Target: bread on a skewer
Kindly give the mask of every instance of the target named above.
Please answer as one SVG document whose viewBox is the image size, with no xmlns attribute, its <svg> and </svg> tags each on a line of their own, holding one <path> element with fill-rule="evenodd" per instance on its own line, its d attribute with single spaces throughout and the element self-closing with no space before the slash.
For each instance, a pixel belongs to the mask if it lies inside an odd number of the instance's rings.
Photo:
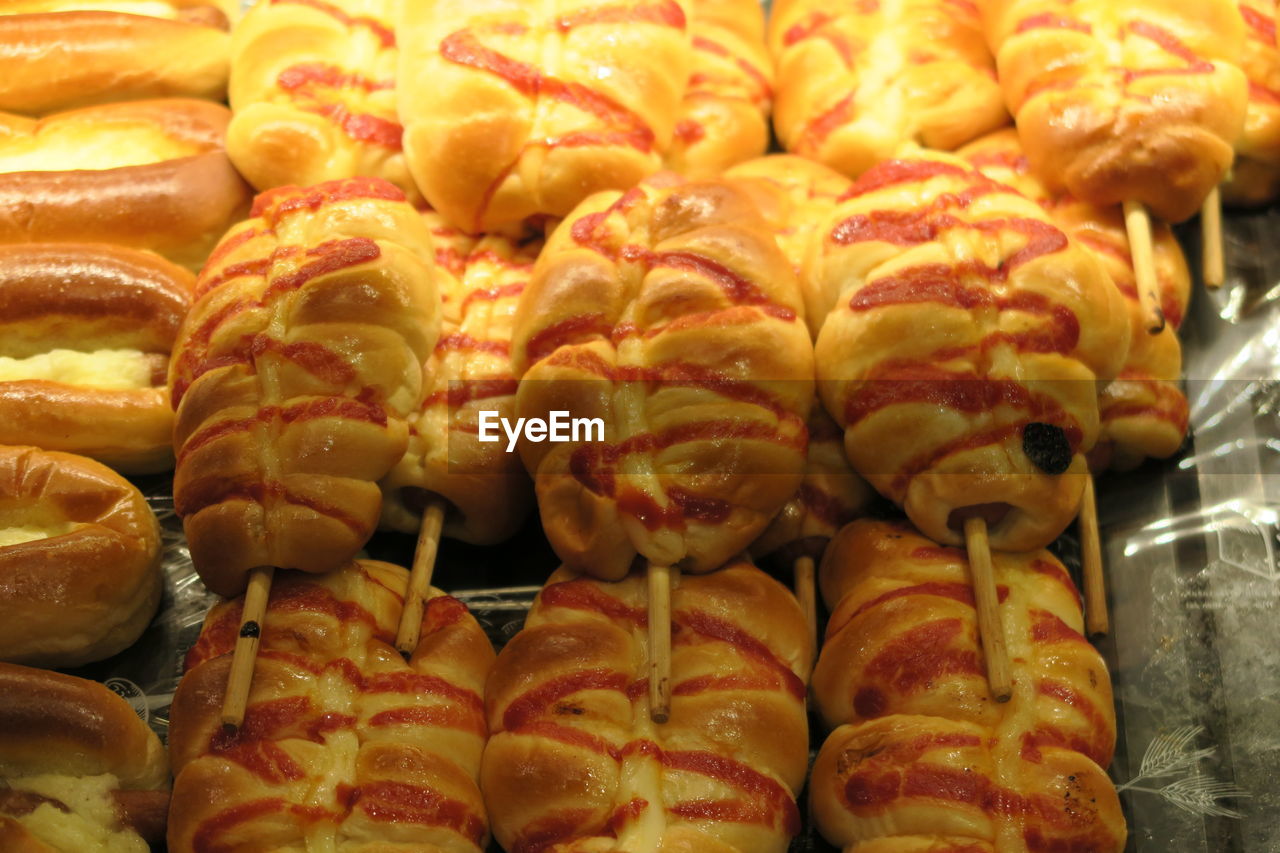
<svg viewBox="0 0 1280 853">
<path fill-rule="evenodd" d="M 812 682 L 817 708 L 827 726 L 836 727 L 819 752 L 810 782 L 811 813 L 824 837 L 847 853 L 916 853 L 1007 853 L 1030 850 L 1073 849 L 1118 853 L 1125 848 L 1126 828 L 1116 792 L 1105 771 L 1114 750 L 1116 728 L 1109 674 L 1099 653 L 1085 641 L 1078 593 L 1064 567 L 1048 551 L 993 555 L 1013 670 L 1014 696 L 1008 704 L 993 703 L 984 677 L 969 573 L 964 551 L 936 545 L 906 524 L 860 520 L 845 528 L 831 544 L 821 570 L 822 590 L 833 616 Z"/>
<path fill-rule="evenodd" d="M 645 579 L 640 571 L 612 584 L 561 569 L 544 586 L 521 632 L 502 650 L 488 683 L 486 706 L 491 736 L 482 762 L 481 783 L 497 840 L 506 850 L 675 850 L 705 853 L 783 853 L 802 824 L 795 799 L 805 777 L 808 747 L 804 692 L 812 652 L 799 607 L 786 589 L 747 562 L 737 561 L 711 575 L 682 575 L 672 589 L 672 619 L 676 629 L 672 653 L 673 700 L 671 722 L 653 725 L 644 710 L 647 605 Z"/>
<path fill-rule="evenodd" d="M 330 849 L 408 846 L 444 853 L 481 853 L 487 842 L 487 821 L 476 778 L 486 736 L 482 690 L 494 653 L 482 629 L 460 601 L 436 591 L 426 605 L 419 644 L 407 661 L 392 645 L 409 573 L 400 567 L 362 559 L 323 576 L 277 571 L 267 611 L 255 677 L 243 725 L 234 733 L 223 730 L 219 713 L 238 624 L 241 599 L 220 602 L 208 613 L 200 638 L 187 656 L 186 671 L 173 700 L 169 741 L 175 781 L 168 836 L 171 853 L 198 853 L 212 849 L 298 849 L 329 844 Z"/>
<path fill-rule="evenodd" d="M 869 2 L 830 3 L 819 0 L 780 0 L 774 3 L 769 23 L 769 46 L 776 62 L 777 91 L 773 125 L 786 150 L 818 161 L 852 178 L 892 155 L 902 143 L 913 141 L 938 149 L 952 149 L 1009 121 L 994 74 L 995 64 L 984 40 L 976 9 L 967 0 L 909 0 L 891 3 Z"/>
<path fill-rule="evenodd" d="M 423 367 L 437 339 L 440 307 L 433 274 L 434 257 L 427 225 L 395 186 L 377 179 L 352 179 L 303 188 L 283 188 L 258 196 L 252 218 L 229 231 L 203 272 L 171 366 L 170 384 L 177 413 L 175 507 L 183 521 L 195 567 L 211 590 L 228 596 L 244 590 L 249 571 L 267 566 L 325 573 L 349 561 L 374 532 L 382 499 L 376 483 L 402 458 L 408 439 L 407 417 L 419 407 L 424 386 Z"/>
</svg>

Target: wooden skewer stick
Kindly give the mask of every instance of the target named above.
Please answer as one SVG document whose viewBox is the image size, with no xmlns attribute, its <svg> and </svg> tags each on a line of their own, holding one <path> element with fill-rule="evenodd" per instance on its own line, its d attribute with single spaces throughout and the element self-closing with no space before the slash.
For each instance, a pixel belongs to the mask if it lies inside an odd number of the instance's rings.
<svg viewBox="0 0 1280 853">
<path fill-rule="evenodd" d="M 991 693 L 997 702 L 1007 702 L 1011 698 L 1012 690 L 1008 656 L 995 582 L 986 521 L 976 515 L 965 520 L 964 528 L 978 621 Z"/>
<path fill-rule="evenodd" d="M 813 557 L 805 555 L 797 558 L 793 567 L 795 592 L 804 615 L 811 642 L 811 647 L 816 653 L 817 647 L 816 587 L 815 580 L 815 561 Z"/>
<path fill-rule="evenodd" d="M 1109 630 L 1109 617 L 1107 607 L 1103 562 L 1094 481 L 1092 475 L 1087 475 L 1078 518 L 1084 590 L 1087 633 L 1091 636 L 1105 635 Z"/>
<path fill-rule="evenodd" d="M 1164 329 L 1165 319 L 1161 305 L 1155 268 L 1150 218 L 1147 209 L 1139 202 L 1127 200 L 1124 204 L 1124 213 L 1139 300 L 1148 332 L 1155 335 Z"/>
<path fill-rule="evenodd" d="M 655 723 L 665 723 L 669 719 L 671 702 L 671 582 L 672 574 L 679 571 L 669 567 L 650 564 L 647 571 L 648 589 L 649 684 L 650 716 Z"/>
<path fill-rule="evenodd" d="M 1205 200 L 1201 210 L 1202 261 L 1203 265 L 1202 273 L 1205 285 L 1211 289 L 1217 289 L 1225 282 L 1225 266 L 1222 227 L 1222 210 L 1220 189 L 1215 186 Z"/>
<path fill-rule="evenodd" d="M 239 632 L 235 647 L 222 710 L 222 722 L 224 726 L 234 730 L 240 727 L 244 719 L 263 627 L 265 614 L 274 572 L 273 567 L 259 567 L 251 570 L 244 599 Z"/>
<path fill-rule="evenodd" d="M 423 514 L 404 603 L 395 643 L 398 650 L 406 656 L 411 655 L 418 646 L 425 603 L 432 581 L 445 515 L 445 503 L 437 499 L 428 503 Z"/>
</svg>

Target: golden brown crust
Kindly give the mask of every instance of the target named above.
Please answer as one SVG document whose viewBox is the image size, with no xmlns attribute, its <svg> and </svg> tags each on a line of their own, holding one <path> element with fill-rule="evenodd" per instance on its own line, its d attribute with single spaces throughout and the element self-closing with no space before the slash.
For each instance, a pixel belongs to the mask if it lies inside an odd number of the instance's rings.
<svg viewBox="0 0 1280 853">
<path fill-rule="evenodd" d="M 852 178 L 892 155 L 900 144 L 912 141 L 938 149 L 952 149 L 1009 121 L 994 76 L 994 61 L 986 47 L 975 10 L 965 4 L 936 0 L 908 0 L 892 3 L 830 3 L 823 0 L 781 0 L 774 5 L 769 24 L 769 42 L 777 67 L 777 93 L 774 128 L 787 150 L 821 162 Z"/>
<path fill-rule="evenodd" d="M 155 371 L 151 387 L 119 389 L 59 380 L 27 379 L 0 382 L 0 444 L 26 444 L 87 455 L 130 474 L 167 470 L 172 464 L 171 434 L 174 420 L 163 384 L 168 357 L 191 300 L 194 277 L 187 271 L 151 253 L 98 244 L 25 244 L 0 248 L 0 357 L 23 359 L 54 351 L 136 350 L 153 357 Z"/>
<path fill-rule="evenodd" d="M 763 28 L 763 7 L 755 0 L 693 0 L 690 27 L 692 54 L 692 69 L 670 147 L 664 153 L 664 167 L 694 178 L 717 177 L 730 166 L 761 155 L 769 145 L 770 133 L 768 120 L 773 94 L 773 64 L 760 32 Z"/>
<path fill-rule="evenodd" d="M 147 98 L 192 97 L 221 101 L 226 93 L 230 41 L 228 16 L 217 5 L 201 3 L 175 12 L 170 18 L 110 11 L 79 11 L 71 3 L 21 4 L 15 13 L 0 14 L 0 41 L 7 47 L 0 59 L 0 110 L 36 115 L 94 104 Z"/>
<path fill-rule="evenodd" d="M 448 504 L 443 535 L 475 544 L 493 544 L 509 538 L 524 521 L 533 505 L 532 488 L 518 453 L 507 453 L 505 441 L 489 443 L 479 441 L 479 418 L 482 411 L 496 412 L 502 418 L 514 418 L 516 384 L 510 357 L 512 327 L 519 300 L 531 276 L 542 241 L 517 242 L 495 234 L 473 239 L 450 226 L 438 213 L 423 213 L 433 236 L 443 314 L 441 335 L 425 369 L 429 378 L 421 406 L 409 419 L 409 446 L 404 456 L 380 483 L 383 494 L 382 526 L 416 534 L 427 501 L 443 500 Z"/>
<path fill-rule="evenodd" d="M 159 790 L 167 787 L 168 779 L 164 750 L 156 736 L 124 700 L 99 683 L 59 673 L 0 662 L 0 774 L 11 776 L 48 773 L 82 776 L 111 774 L 117 777 L 121 790 Z"/>
<path fill-rule="evenodd" d="M 35 242 L 94 242 L 155 251 L 184 266 L 198 269 L 221 233 L 247 209 L 250 193 L 221 148 L 229 112 L 224 106 L 196 100 L 162 99 L 90 107 L 57 114 L 38 121 L 0 114 L 0 244 Z M 65 159 L 41 160 L 34 171 L 28 155 L 50 138 L 59 138 Z M 81 161 L 70 151 L 68 140 L 105 159 L 97 169 L 77 168 Z M 170 151 L 172 158 L 140 163 L 138 151 Z M 126 165 L 111 168 L 113 155 Z M 17 169 L 3 165 L 12 157 Z M 134 134 L 127 144 L 121 139 Z"/>
<path fill-rule="evenodd" d="M 47 536 L 0 547 L 0 659 L 44 666 L 75 666 L 105 658 L 126 648 L 142 633 L 158 605 L 161 593 L 159 528 L 154 516 L 138 489 L 114 472 L 91 459 L 27 447 L 0 447 L 0 525 L 7 528 L 30 529 Z"/>
<path fill-rule="evenodd" d="M 360 176 L 381 177 L 399 186 L 413 202 L 421 200 L 405 162 L 395 102 L 395 79 L 398 54 L 394 29 L 401 3 L 396 0 L 339 0 L 324 3 L 294 2 L 257 3 L 236 27 L 233 44 L 230 101 L 235 115 L 228 129 L 227 151 L 239 170 L 259 191 L 289 184 L 308 185 L 323 181 Z"/>
<path fill-rule="evenodd" d="M 392 647 L 409 574 L 399 566 L 360 560 L 323 576 L 278 571 L 272 590 L 244 726 L 232 737 L 222 731 L 220 713 L 231 655 L 241 615 L 242 600 L 222 602 L 211 609 L 174 698 L 170 742 L 175 787 L 167 842 L 174 853 L 256 844 L 277 848 L 302 847 L 317 821 L 332 821 L 340 839 L 363 840 L 369 850 L 391 849 L 394 842 L 434 853 L 480 853 L 488 839 L 485 809 L 475 780 L 486 733 L 481 694 L 494 654 L 484 632 L 459 601 L 433 590 L 424 613 L 421 642 L 408 662 Z"/>
<path fill-rule="evenodd" d="M 399 113 L 405 125 L 404 146 L 412 174 L 430 205 L 460 228 L 474 232 L 499 230 L 539 213 L 561 217 L 594 192 L 630 187 L 658 168 L 671 139 L 691 65 L 686 8 L 674 0 L 622 0 L 604 7 L 581 0 L 558 0 L 549 4 L 521 4 L 492 0 L 459 4 L 436 0 L 406 4 L 400 34 Z"/>
<path fill-rule="evenodd" d="M 1079 595 L 1064 567 L 1049 552 L 992 555 L 1011 670 L 1014 697 L 1003 705 L 991 699 L 983 663 L 967 557 L 961 549 L 940 547 L 904 523 L 859 520 L 838 533 L 822 562 L 821 586 L 832 615 L 813 681 L 814 700 L 827 726 L 839 726 L 822 747 L 809 785 L 815 823 L 828 840 L 846 850 L 863 851 L 861 844 L 880 838 L 889 850 L 889 836 L 939 836 L 996 842 L 997 849 L 1010 849 L 1001 839 L 1016 838 L 1032 849 L 1124 850 L 1126 831 L 1116 792 L 1102 768 L 1111 760 L 1116 733 L 1111 686 L 1103 659 L 1084 637 Z"/>
<path fill-rule="evenodd" d="M 812 652 L 799 607 L 786 588 L 745 562 L 736 562 L 715 573 L 680 577 L 673 585 L 672 705 L 670 722 L 658 726 L 650 721 L 646 684 L 646 587 L 643 571 L 616 583 L 604 583 L 560 569 L 542 590 L 520 634 L 504 647 L 487 685 L 486 704 L 491 734 L 480 777 L 497 840 L 508 850 L 598 850 L 619 848 L 718 853 L 781 853 L 800 826 L 794 799 L 805 777 L 807 746 L 804 687 Z"/>
<path fill-rule="evenodd" d="M 1153 255 L 1166 325 L 1158 334 L 1150 334 L 1138 297 L 1123 214 L 1119 207 L 1101 208 L 1064 195 L 1053 196 L 1031 172 L 1015 131 L 1009 128 L 975 141 L 957 153 L 992 178 L 1010 185 L 1042 205 L 1053 221 L 1084 248 L 1094 253 L 1126 301 L 1130 325 L 1129 348 L 1121 371 L 1099 393 L 1100 436 L 1089 455 L 1090 467 L 1096 471 L 1109 467 L 1128 471 L 1147 457 L 1168 458 L 1180 448 L 1186 435 L 1189 412 L 1187 400 L 1180 387 L 1182 360 L 1177 332 L 1185 314 L 1190 290 L 1190 275 L 1184 255 L 1169 226 L 1153 222 Z"/>
<path fill-rule="evenodd" d="M 587 200 L 551 235 L 518 311 L 512 359 L 522 378 L 516 400 L 520 416 L 545 418 L 556 409 L 603 421 L 604 441 L 524 442 L 520 451 L 534 477 L 544 528 L 559 556 L 570 567 L 608 580 L 625 576 L 636 556 L 695 572 L 713 571 L 748 545 L 801 483 L 805 446 L 804 420 L 811 405 L 812 354 L 794 275 L 747 194 L 725 182 L 688 183 L 664 173 L 624 193 L 602 193 Z"/>
<path fill-rule="evenodd" d="M 1275 199 L 1280 193 L 1280 52 L 1276 46 L 1276 0 L 1236 0 L 1246 26 L 1245 47 L 1239 64 L 1249 80 L 1249 94 L 1243 134 L 1236 141 L 1237 158 L 1222 189 L 1224 203 L 1245 206 L 1258 206 Z"/>
<path fill-rule="evenodd" d="M 959 545 L 964 513 L 997 511 L 988 521 L 993 549 L 1028 550 L 1049 544 L 1076 515 L 1086 471 L 1085 456 L 1098 436 L 1097 380 L 1111 380 L 1119 370 L 1128 348 L 1129 318 L 1123 300 L 1095 257 L 1070 241 L 1037 204 L 952 156 L 915 150 L 866 172 L 847 194 L 825 225 L 815 274 L 829 300 L 815 351 L 820 391 L 828 411 L 845 427 L 845 447 L 854 468 L 883 494 L 903 506 L 915 524 L 935 540 Z"/>
<path fill-rule="evenodd" d="M 1247 78 L 1237 65 L 1244 50 L 1244 25 L 1234 0 L 1206 0 L 1150 6 L 1094 4 L 1069 8 L 1042 0 L 981 0 L 984 29 L 996 55 L 1001 86 L 1034 171 L 1052 189 L 1103 207 L 1127 201 L 1141 201 L 1158 217 L 1177 223 L 1193 215 L 1231 166 L 1234 142 L 1244 127 L 1247 97 Z"/>
<path fill-rule="evenodd" d="M 182 516 L 195 568 L 212 591 L 231 595 L 243 590 L 249 570 L 263 565 L 326 572 L 349 561 L 374 531 L 381 509 L 377 483 L 403 455 L 407 441 L 406 417 L 420 405 L 424 381 L 422 367 L 435 343 L 440 323 L 430 236 L 422 220 L 395 187 L 378 179 L 353 179 L 304 188 L 289 187 L 265 193 L 255 203 L 254 218 L 232 228 L 198 281 L 196 302 L 185 323 L 170 375 L 177 416 L 174 439 L 178 460 L 174 486 L 176 511 Z"/>
</svg>

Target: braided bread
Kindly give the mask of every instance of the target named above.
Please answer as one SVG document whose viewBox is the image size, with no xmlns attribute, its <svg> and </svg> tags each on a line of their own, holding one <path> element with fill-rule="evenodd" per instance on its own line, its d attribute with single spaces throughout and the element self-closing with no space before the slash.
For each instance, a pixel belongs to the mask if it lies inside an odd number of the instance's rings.
<svg viewBox="0 0 1280 853">
<path fill-rule="evenodd" d="M 220 711 L 244 601 L 223 601 L 209 612 L 173 701 L 169 742 L 175 781 L 168 837 L 170 853 L 330 850 L 345 853 L 408 849 L 425 853 L 481 853 L 488 839 L 485 810 L 475 781 L 486 733 L 481 694 L 494 654 L 482 630 L 460 601 L 434 591 L 423 613 L 422 638 L 408 662 L 392 647 L 408 577 L 406 570 L 384 563 L 360 560 L 323 576 L 278 571 L 273 583 L 244 724 L 234 735 L 221 728 Z"/>
<path fill-rule="evenodd" d="M 800 608 L 784 587 L 743 561 L 706 576 L 680 576 L 672 588 L 672 711 L 669 723 L 653 725 L 646 705 L 646 581 L 639 571 L 616 583 L 603 583 L 560 570 L 552 576 L 534 604 L 522 631 L 503 649 L 488 684 L 486 701 L 491 737 L 483 758 L 481 783 L 497 840 L 511 853 L 551 851 L 658 850 L 685 853 L 782 853 L 801 826 L 795 797 L 805 779 L 808 746 L 804 688 L 812 652 Z"/>
<path fill-rule="evenodd" d="M 1159 217 L 1176 223 L 1193 215 L 1232 164 L 1234 142 L 1244 127 L 1248 81 L 1237 64 L 1244 50 L 1244 25 L 1234 0 L 1165 0 L 1132 5 L 1097 0 L 1069 3 L 1058 0 L 978 0 L 987 37 L 997 57 L 999 80 L 1031 166 L 1054 194 L 1065 192 L 1091 204 L 1108 206 L 1127 201 L 1141 202 Z"/>
<path fill-rule="evenodd" d="M 975 8 L 965 0 L 903 0 L 896 2 L 829 3 L 822 0 L 781 0 L 775 3 L 769 25 L 769 44 L 777 65 L 777 97 L 773 124 L 786 150 L 817 160 L 853 178 L 892 154 L 902 142 L 914 141 L 938 149 L 951 149 L 1009 121 L 994 74 L 994 62 L 984 43 Z"/>
<path fill-rule="evenodd" d="M 381 510 L 377 483 L 405 453 L 408 435 L 406 418 L 420 406 L 425 382 L 422 369 L 438 337 L 440 307 L 434 283 L 431 238 L 421 217 L 391 184 L 375 179 L 351 179 L 305 189 L 283 188 L 258 197 L 251 219 L 230 230 L 197 281 L 196 302 L 186 320 L 169 376 L 176 413 L 174 505 L 183 522 L 195 567 L 208 587 L 221 595 L 243 591 L 247 573 L 258 565 L 326 572 L 348 561 L 372 534 Z"/>
<path fill-rule="evenodd" d="M 1189 413 L 1187 400 L 1179 385 L 1182 361 L 1177 331 L 1185 314 L 1190 288 L 1190 276 L 1183 253 L 1170 228 L 1162 223 L 1153 223 L 1153 255 L 1166 325 L 1158 334 L 1149 334 L 1139 300 L 1122 211 L 1118 207 L 1102 208 L 1064 196 L 1052 196 L 1031 172 L 1014 131 L 1005 129 L 968 145 L 958 153 L 989 177 L 1013 186 L 1040 204 L 1059 227 L 1098 258 L 1127 302 L 1131 329 L 1129 349 L 1120 373 L 1099 392 L 1100 436 L 1089 456 L 1094 471 L 1111 466 L 1124 471 L 1137 466 L 1145 457 L 1168 458 L 1180 448 L 1186 434 Z"/>
<path fill-rule="evenodd" d="M 486 232 L 513 225 L 535 214 L 563 217 L 586 197 L 601 190 L 628 188 L 661 165 L 661 155 L 670 143 L 692 64 L 686 10 L 677 0 L 560 0 L 539 4 L 478 0 L 464 4 L 433 0 L 406 3 L 400 33 L 402 46 L 398 86 L 399 112 L 405 124 L 404 146 L 411 172 L 430 205 L 463 230 Z"/>
<path fill-rule="evenodd" d="M 691 177 L 715 177 L 734 164 L 762 155 L 769 143 L 769 114 L 773 93 L 772 61 L 762 38 L 763 10 L 758 0 L 693 0 L 691 21 L 692 69 L 671 144 L 664 154 L 665 167 Z"/>
<path fill-rule="evenodd" d="M 329 180 L 362 176 L 380 177 L 397 185 L 412 200 L 419 198 L 402 151 L 402 128 L 396 115 L 395 80 L 398 57 L 395 31 L 401 0 L 264 0 L 255 5 L 236 28 L 231 59 L 230 102 L 236 114 L 228 129 L 227 150 L 239 170 L 259 190 L 291 184 L 307 185 Z"/>
<path fill-rule="evenodd" d="M 585 201 L 550 237 L 520 306 L 513 341 L 513 361 L 522 380 L 516 396 L 520 416 L 546 418 L 554 409 L 603 421 L 604 440 L 522 444 L 521 452 L 534 480 L 544 527 L 552 545 L 569 568 L 610 580 L 624 576 L 638 554 L 655 563 L 695 572 L 712 571 L 748 545 L 800 485 L 805 459 L 805 420 L 812 401 L 812 355 L 794 276 L 748 196 L 724 182 L 687 183 L 662 174 L 624 193 L 601 193 Z"/>
<path fill-rule="evenodd" d="M 1071 242 L 1037 204 L 949 155 L 918 152 L 882 164 L 862 176 L 833 213 L 818 248 L 820 293 L 834 295 L 816 343 L 819 387 L 828 410 L 845 429 L 845 449 L 855 469 L 884 495 L 903 506 L 916 525 L 934 540 L 959 545 L 964 518 L 975 513 L 986 518 L 995 550 L 1028 550 L 1048 544 L 1074 519 L 1083 488 L 1087 453 L 1096 441 L 1099 423 L 1096 381 L 1114 378 L 1128 349 L 1129 317 L 1122 298 L 1093 254 Z"/>
<path fill-rule="evenodd" d="M 1246 25 L 1246 35 L 1244 51 L 1240 64 L 1248 79 L 1248 99 L 1244 129 L 1236 144 L 1236 159 L 1223 189 L 1223 199 L 1228 203 L 1243 205 L 1260 205 L 1275 199 L 1280 193 L 1280 53 L 1277 49 L 1276 14 L 1276 0 L 1238 0 L 1237 5 Z"/>
<path fill-rule="evenodd" d="M 1116 734 L 1110 680 L 1101 656 L 1084 638 L 1079 595 L 1064 567 L 1049 552 L 992 555 L 1013 678 L 1013 698 L 1003 705 L 992 701 L 985 675 L 966 557 L 963 550 L 939 547 L 906 524 L 860 520 L 839 532 L 821 566 L 821 590 L 832 614 L 813 680 L 814 701 L 826 725 L 836 728 L 821 749 L 811 776 L 811 804 L 817 825 L 826 838 L 849 853 L 913 850 L 997 853 L 1054 850 L 1122 851 L 1127 833 L 1116 793 L 1104 770 L 1111 758 Z"/>
<path fill-rule="evenodd" d="M 6 0 L 0 12 L 0 42 L 6 46 L 0 57 L 0 110 L 36 115 L 101 103 L 146 98 L 184 96 L 221 101 L 226 91 L 230 37 L 228 31 L 239 10 L 237 0 L 80 0 Z"/>
<path fill-rule="evenodd" d="M 421 510 L 433 496 L 448 501 L 443 534 L 473 544 L 492 544 L 506 539 L 518 529 L 532 507 L 532 490 L 518 454 L 504 452 L 503 444 L 479 442 L 479 417 L 482 410 L 498 412 L 500 417 L 514 416 L 517 381 L 511 370 L 510 347 L 514 314 L 541 247 L 540 241 L 518 243 L 496 234 L 474 239 L 459 232 L 433 211 L 424 215 L 433 235 L 443 308 L 442 331 L 426 370 L 429 380 L 421 408 L 409 418 L 408 452 L 383 480 L 383 526 L 411 533 L 419 531 Z"/>
</svg>

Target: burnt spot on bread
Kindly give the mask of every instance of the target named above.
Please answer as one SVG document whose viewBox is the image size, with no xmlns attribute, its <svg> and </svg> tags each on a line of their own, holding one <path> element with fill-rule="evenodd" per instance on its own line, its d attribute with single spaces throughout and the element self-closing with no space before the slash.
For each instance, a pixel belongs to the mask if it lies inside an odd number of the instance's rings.
<svg viewBox="0 0 1280 853">
<path fill-rule="evenodd" d="M 260 627 L 258 621 L 251 620 L 244 623 L 241 627 L 239 632 L 239 636 L 245 638 L 256 638 L 260 636 Z"/>
<path fill-rule="evenodd" d="M 1024 426 L 1022 440 L 1023 451 L 1038 468 L 1047 474 L 1056 475 L 1064 473 L 1070 466 L 1073 454 L 1071 446 L 1065 431 L 1056 425 L 1032 421 Z"/>
</svg>

